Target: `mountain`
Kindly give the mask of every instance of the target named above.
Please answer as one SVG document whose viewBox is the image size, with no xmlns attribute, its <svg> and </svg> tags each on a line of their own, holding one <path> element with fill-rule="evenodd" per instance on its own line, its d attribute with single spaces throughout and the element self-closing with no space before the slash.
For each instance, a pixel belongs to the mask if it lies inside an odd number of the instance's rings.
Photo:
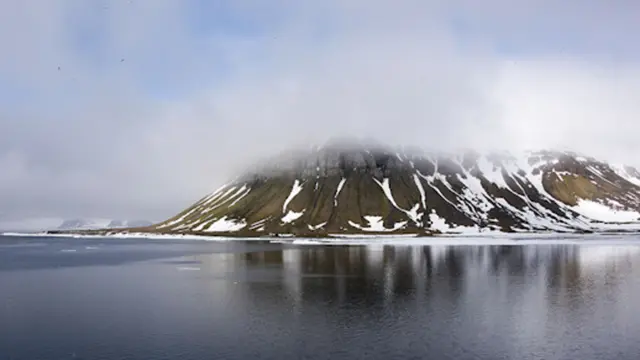
<svg viewBox="0 0 640 360">
<path fill-rule="evenodd" d="M 283 235 L 310 236 L 325 236 L 333 234 L 410 234 L 549 231 L 558 232 L 579 232 L 640 230 L 640 173 L 634 168 L 609 164 L 599 160 L 564 151 L 529 151 L 518 154 L 463 151 L 456 153 L 430 153 L 412 149 L 335 142 L 319 148 L 297 152 L 264 162 L 246 174 L 223 186 L 172 218 L 156 225 L 139 230 L 152 232 L 247 236 Z"/>
<path fill-rule="evenodd" d="M 321 147 L 293 151 L 259 162 L 243 175 L 221 187 L 170 219 L 153 225 L 119 227 L 118 232 L 131 232 L 249 237 L 260 236 L 290 236 L 321 237 L 337 235 L 410 234 L 418 235 L 505 232 L 587 232 L 640 231 L 640 172 L 632 167 L 612 164 L 568 151 L 529 151 L 516 154 L 504 152 L 482 153 L 468 150 L 455 153 L 427 152 L 413 148 L 397 148 L 346 141 L 335 141 Z"/>
<path fill-rule="evenodd" d="M 56 228 L 61 230 L 78 229 L 92 229 L 115 228 L 140 227 L 149 226 L 153 224 L 152 222 L 141 220 L 123 220 L 101 219 L 88 219 L 80 218 L 76 219 L 65 220 Z"/>
<path fill-rule="evenodd" d="M 96 218 L 80 218 L 72 219 L 50 218 L 29 218 L 27 219 L 5 221 L 0 221 L 0 231 L 8 231 L 31 232 L 54 230 L 66 230 L 89 229 L 119 228 L 142 227 L 149 226 L 154 223 L 144 220 L 119 220 Z"/>
</svg>

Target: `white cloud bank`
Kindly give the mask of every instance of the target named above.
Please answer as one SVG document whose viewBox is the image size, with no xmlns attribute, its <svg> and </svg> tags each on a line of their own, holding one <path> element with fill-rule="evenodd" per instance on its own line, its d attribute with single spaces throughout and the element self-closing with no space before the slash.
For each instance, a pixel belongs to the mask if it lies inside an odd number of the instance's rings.
<svg viewBox="0 0 640 360">
<path fill-rule="evenodd" d="M 634 3 L 598 8 L 593 4 L 558 5 L 537 1 L 521 2 L 521 11 L 500 0 L 485 2 L 482 8 L 465 1 L 433 3 L 406 0 L 396 3 L 377 1 L 274 2 L 270 8 L 248 1 L 210 10 L 209 30 L 193 31 L 197 24 L 190 3 L 170 0 L 105 2 L 110 7 L 74 0 L 42 3 L 34 1 L 0 3 L 0 47 L 7 56 L 0 59 L 0 142 L 0 217 L 33 216 L 165 217 L 219 185 L 249 161 L 298 144 L 322 141 L 333 136 L 357 135 L 374 137 L 384 141 L 430 147 L 568 148 L 606 159 L 640 166 L 640 121 L 640 63 L 630 35 L 640 31 L 640 19 L 633 19 Z"/>
</svg>

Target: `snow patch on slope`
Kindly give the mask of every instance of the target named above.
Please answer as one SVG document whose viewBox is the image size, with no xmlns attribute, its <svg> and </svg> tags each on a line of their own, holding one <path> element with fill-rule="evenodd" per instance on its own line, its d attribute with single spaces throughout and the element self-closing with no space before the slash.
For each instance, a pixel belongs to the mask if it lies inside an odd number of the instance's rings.
<svg viewBox="0 0 640 360">
<path fill-rule="evenodd" d="M 428 209 L 427 208 L 426 203 L 426 196 L 424 188 L 417 174 L 414 174 L 413 177 L 414 182 L 419 191 L 421 199 L 421 203 L 424 210 Z"/>
<path fill-rule="evenodd" d="M 617 210 L 603 204 L 592 201 L 580 199 L 577 206 L 570 207 L 575 211 L 587 217 L 597 221 L 614 222 L 628 222 L 640 220 L 640 213 L 633 211 Z"/>
<path fill-rule="evenodd" d="M 292 189 L 290 193 L 285 201 L 283 205 L 282 212 L 285 213 L 288 205 L 293 199 L 293 198 L 301 192 L 303 187 L 298 179 L 296 179 L 293 184 Z"/>
<path fill-rule="evenodd" d="M 349 224 L 354 227 L 363 231 L 380 232 L 385 232 L 394 231 L 400 229 L 405 226 L 407 222 L 402 222 L 396 223 L 392 229 L 388 229 L 384 227 L 383 220 L 382 216 L 364 216 L 364 218 L 368 223 L 368 227 L 362 226 L 349 220 Z"/>
<path fill-rule="evenodd" d="M 237 231 L 245 227 L 246 225 L 245 221 L 227 219 L 227 217 L 225 216 L 212 223 L 205 231 L 208 232 L 232 232 Z"/>
<path fill-rule="evenodd" d="M 283 219 L 281 219 L 283 223 L 290 223 L 296 220 L 302 216 L 304 212 L 304 210 L 300 212 L 296 212 L 292 210 L 289 210 L 286 215 L 281 218 Z"/>
<path fill-rule="evenodd" d="M 384 193 L 387 198 L 395 208 L 405 213 L 415 224 L 419 224 L 419 217 L 417 211 L 419 207 L 415 207 L 409 211 L 400 207 L 396 202 L 394 198 L 390 187 L 389 178 L 384 178 L 382 182 L 375 179 L 374 180 L 382 189 Z"/>
<path fill-rule="evenodd" d="M 328 222 L 323 222 L 314 226 L 309 224 L 308 227 L 309 229 L 314 231 L 323 228 L 327 223 Z"/>
<path fill-rule="evenodd" d="M 505 181 L 504 176 L 502 171 L 502 167 L 496 166 L 484 156 L 482 156 L 478 159 L 477 164 L 478 168 L 485 178 L 496 185 L 501 188 L 508 189 L 510 188 Z"/>
<path fill-rule="evenodd" d="M 241 193 L 241 195 L 232 202 L 228 207 L 232 207 L 245 197 L 247 195 L 248 195 L 251 190 L 250 188 L 249 188 L 245 185 L 243 185 L 233 197 L 234 197 Z"/>
<path fill-rule="evenodd" d="M 337 190 L 334 196 L 334 206 L 337 206 L 338 202 L 338 197 L 346 181 L 346 178 L 342 178 L 339 184 L 338 185 Z"/>
<path fill-rule="evenodd" d="M 257 221 L 250 225 L 249 229 L 252 230 L 256 230 L 260 231 L 262 230 L 259 230 L 264 228 L 264 225 L 269 218 L 264 218 L 264 219 Z"/>
<path fill-rule="evenodd" d="M 616 165 L 611 165 L 612 170 L 619 176 L 626 180 L 627 181 L 637 186 L 640 186 L 640 179 L 637 174 L 633 174 L 628 171 L 626 166 L 618 164 L 614 164 Z"/>
<path fill-rule="evenodd" d="M 223 190 L 227 188 L 230 184 L 224 184 L 211 193 L 203 199 L 202 199 L 201 203 L 206 203 L 213 200 L 221 195 Z"/>
<path fill-rule="evenodd" d="M 480 231 L 477 226 L 472 227 L 458 226 L 452 226 L 446 223 L 444 218 L 441 217 L 433 211 L 429 215 L 429 219 L 431 223 L 430 228 L 432 230 L 436 230 L 442 233 L 479 233 Z"/>
</svg>

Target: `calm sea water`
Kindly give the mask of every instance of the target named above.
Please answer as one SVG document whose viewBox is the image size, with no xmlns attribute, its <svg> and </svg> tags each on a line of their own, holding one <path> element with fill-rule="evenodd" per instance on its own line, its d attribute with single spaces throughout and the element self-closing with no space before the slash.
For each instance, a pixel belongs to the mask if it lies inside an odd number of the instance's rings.
<svg viewBox="0 0 640 360">
<path fill-rule="evenodd" d="M 226 242 L 94 239 L 0 238 L 0 359 L 146 359 L 521 359 L 640 359 L 640 246 L 402 246 L 300 246 L 251 242 Z"/>
</svg>

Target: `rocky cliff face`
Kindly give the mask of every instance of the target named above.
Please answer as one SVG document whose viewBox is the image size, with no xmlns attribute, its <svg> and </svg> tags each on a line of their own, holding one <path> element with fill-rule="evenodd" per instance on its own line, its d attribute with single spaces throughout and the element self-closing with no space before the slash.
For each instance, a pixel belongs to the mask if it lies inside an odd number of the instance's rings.
<svg viewBox="0 0 640 360">
<path fill-rule="evenodd" d="M 392 149 L 381 146 L 349 145 L 345 143 L 336 143 L 265 162 L 237 180 L 225 185 L 176 216 L 149 229 L 159 232 L 253 236 L 274 235 L 323 236 L 333 234 L 378 234 L 411 233 L 420 234 L 443 233 L 552 231 L 562 232 L 628 230 L 640 229 L 640 174 L 633 168 L 616 166 L 568 152 L 540 151 L 514 155 L 503 153 L 484 154 L 468 151 L 457 154 L 426 154 L 414 149 Z"/>
</svg>

